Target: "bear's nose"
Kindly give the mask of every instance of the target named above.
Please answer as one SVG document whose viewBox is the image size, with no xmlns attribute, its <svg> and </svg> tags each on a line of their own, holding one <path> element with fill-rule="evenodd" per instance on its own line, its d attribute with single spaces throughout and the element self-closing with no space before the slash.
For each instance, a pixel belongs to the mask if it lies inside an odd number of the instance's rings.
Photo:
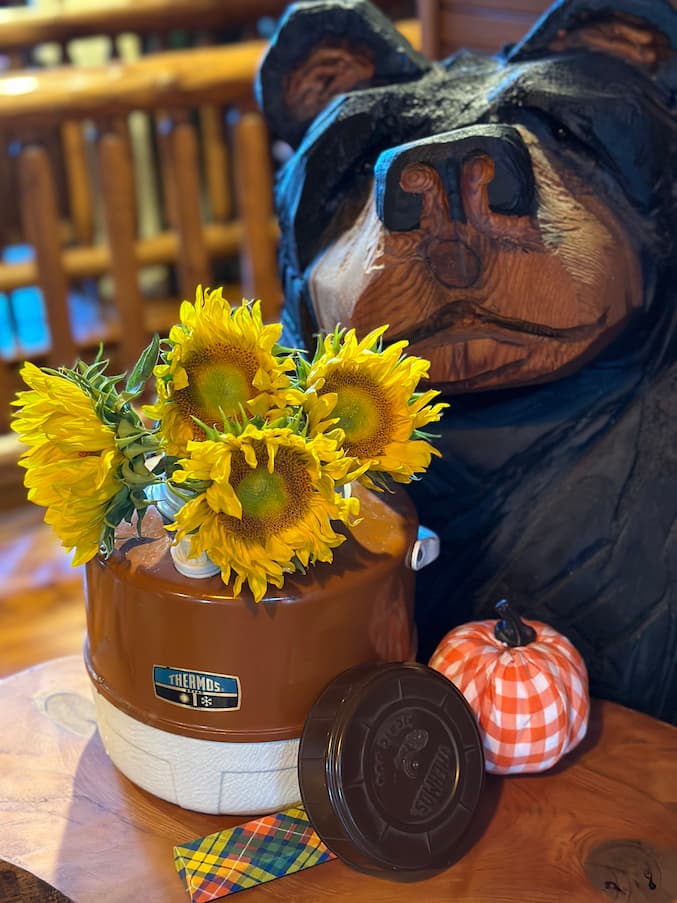
<svg viewBox="0 0 677 903">
<path fill-rule="evenodd" d="M 459 231 L 454 228 L 450 220 L 448 198 L 441 180 L 436 170 L 428 164 L 411 163 L 403 169 L 400 178 L 400 186 L 404 192 L 422 196 L 422 207 L 419 222 L 420 228 L 431 236 L 425 243 L 423 252 L 428 266 L 438 281 L 449 288 L 467 288 L 475 283 L 481 272 L 481 265 L 479 257 Z"/>
<path fill-rule="evenodd" d="M 380 153 L 375 168 L 377 214 L 386 228 L 395 232 L 422 228 L 422 219 L 430 214 L 431 201 L 449 220 L 465 222 L 470 212 L 465 208 L 478 185 L 492 213 L 525 217 L 534 212 L 534 182 L 529 153 L 518 131 L 509 125 L 475 125 L 398 146 Z"/>
</svg>

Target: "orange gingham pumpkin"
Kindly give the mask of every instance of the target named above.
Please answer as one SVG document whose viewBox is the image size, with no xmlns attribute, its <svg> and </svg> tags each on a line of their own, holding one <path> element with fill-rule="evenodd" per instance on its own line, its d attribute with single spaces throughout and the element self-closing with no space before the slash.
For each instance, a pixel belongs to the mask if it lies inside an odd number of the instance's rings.
<svg viewBox="0 0 677 903">
<path fill-rule="evenodd" d="M 586 733 L 589 715 L 588 675 L 583 659 L 568 639 L 547 625 L 539 622 L 522 622 L 503 599 L 496 607 L 501 620 L 468 623 L 449 632 L 437 647 L 429 664 L 453 682 L 461 691 L 477 715 L 484 746 L 486 771 L 498 774 L 542 771 L 549 768 L 582 740 Z"/>
</svg>

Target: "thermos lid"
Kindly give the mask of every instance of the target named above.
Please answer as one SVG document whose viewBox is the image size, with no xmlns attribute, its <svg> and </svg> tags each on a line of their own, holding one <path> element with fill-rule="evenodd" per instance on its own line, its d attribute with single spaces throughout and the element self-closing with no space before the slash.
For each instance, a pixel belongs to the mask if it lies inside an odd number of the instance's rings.
<svg viewBox="0 0 677 903">
<path fill-rule="evenodd" d="M 458 858 L 458 849 L 477 808 L 484 780 L 484 757 L 475 715 L 459 690 L 443 675 L 418 663 L 365 665 L 345 672 L 332 681 L 315 703 L 305 723 L 299 751 L 299 781 L 303 803 L 312 825 L 327 847 L 350 866 L 368 870 L 418 871 L 444 868 Z"/>
</svg>

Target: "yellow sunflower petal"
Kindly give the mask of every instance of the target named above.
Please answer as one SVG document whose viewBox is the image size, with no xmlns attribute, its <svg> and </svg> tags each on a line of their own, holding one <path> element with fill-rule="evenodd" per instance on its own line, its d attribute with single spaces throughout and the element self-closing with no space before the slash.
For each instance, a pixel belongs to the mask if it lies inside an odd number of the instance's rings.
<svg viewBox="0 0 677 903">
<path fill-rule="evenodd" d="M 20 373 L 30 390 L 19 392 L 13 404 L 20 409 L 14 415 L 12 427 L 28 447 L 19 461 L 25 469 L 24 483 L 28 491 L 29 500 L 46 508 L 45 521 L 50 524 L 66 549 L 75 550 L 73 565 L 81 564 L 97 554 L 103 533 L 106 508 L 122 486 L 116 474 L 125 456 L 117 449 L 115 431 L 102 423 L 94 409 L 91 400 L 80 387 L 63 375 L 46 372 L 27 362 Z"/>
</svg>

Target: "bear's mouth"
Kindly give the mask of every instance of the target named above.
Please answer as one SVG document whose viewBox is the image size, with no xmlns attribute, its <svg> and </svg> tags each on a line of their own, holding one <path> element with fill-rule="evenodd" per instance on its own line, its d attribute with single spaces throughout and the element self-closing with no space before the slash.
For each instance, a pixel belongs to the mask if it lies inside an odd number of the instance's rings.
<svg viewBox="0 0 677 903">
<path fill-rule="evenodd" d="M 459 300 L 446 305 L 425 321 L 402 335 L 387 336 L 388 343 L 407 338 L 414 352 L 434 359 L 437 353 L 443 353 L 449 388 L 455 393 L 480 388 L 485 384 L 510 384 L 512 374 L 518 375 L 528 362 L 536 344 L 553 342 L 562 344 L 593 343 L 605 330 L 608 317 L 608 308 L 595 321 L 567 327 L 559 327 L 503 316 L 481 305 L 468 300 Z"/>
<path fill-rule="evenodd" d="M 388 342 L 392 343 L 407 338 L 411 344 L 422 342 L 444 331 L 452 330 L 461 332 L 482 325 L 484 335 L 488 336 L 487 326 L 511 333 L 519 333 L 523 335 L 553 339 L 563 342 L 588 342 L 595 338 L 606 326 L 609 308 L 605 308 L 597 320 L 567 327 L 556 327 L 501 315 L 477 303 L 467 300 L 456 300 L 438 309 L 436 313 L 428 317 L 425 322 L 407 330 L 406 335 L 388 336 Z"/>
</svg>

